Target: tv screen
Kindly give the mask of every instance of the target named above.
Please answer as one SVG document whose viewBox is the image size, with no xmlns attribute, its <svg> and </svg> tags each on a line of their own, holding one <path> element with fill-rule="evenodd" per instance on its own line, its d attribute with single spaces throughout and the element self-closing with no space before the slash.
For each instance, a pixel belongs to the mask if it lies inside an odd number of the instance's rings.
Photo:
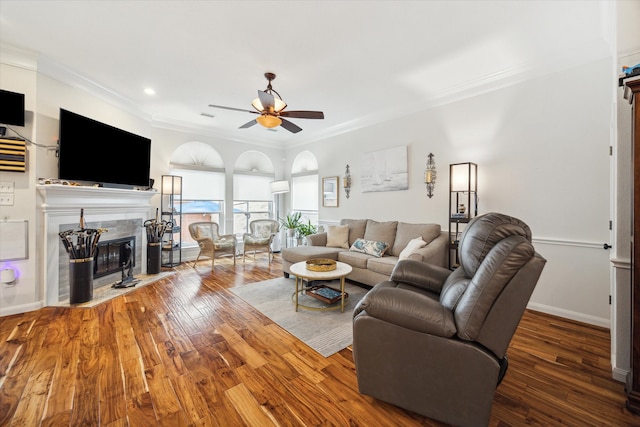
<svg viewBox="0 0 640 427">
<path fill-rule="evenodd" d="M 9 91 L 0 89 L 0 124 L 22 126 L 25 124 L 25 98 L 24 94 Z"/>
<path fill-rule="evenodd" d="M 71 181 L 81 181 L 100 184 L 107 187 L 118 187 L 122 188 L 149 187 L 150 157 L 151 140 L 100 122 L 64 109 L 60 109 L 59 152 L 59 179 Z"/>
</svg>

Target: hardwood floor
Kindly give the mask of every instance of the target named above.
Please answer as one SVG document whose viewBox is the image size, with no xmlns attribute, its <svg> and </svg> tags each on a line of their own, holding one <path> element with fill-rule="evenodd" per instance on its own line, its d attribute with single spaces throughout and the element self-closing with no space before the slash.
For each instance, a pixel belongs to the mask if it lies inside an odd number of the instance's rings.
<svg viewBox="0 0 640 427">
<path fill-rule="evenodd" d="M 216 260 L 215 273 L 211 274 L 208 261 L 200 263 L 197 271 L 185 264 L 177 268 L 178 274 L 92 308 L 51 308 L 0 318 L 0 426 L 288 426 L 441 426 L 436 422 L 359 394 L 351 351 L 346 349 L 326 359 L 303 344 L 226 289 L 283 275 L 279 257 L 270 267 L 264 254 L 256 260 L 234 266 L 230 260 Z M 640 426 L 640 418 L 625 410 L 623 384 L 610 379 L 609 331 L 530 311 L 526 313 L 509 349 L 510 369 L 497 391 L 491 418 L 491 426 L 543 425 L 548 426 Z"/>
</svg>

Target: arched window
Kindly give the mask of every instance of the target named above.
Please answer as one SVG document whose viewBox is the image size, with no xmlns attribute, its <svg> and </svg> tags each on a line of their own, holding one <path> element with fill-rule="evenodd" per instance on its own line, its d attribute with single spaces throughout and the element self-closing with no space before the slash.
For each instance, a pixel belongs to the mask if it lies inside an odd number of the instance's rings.
<svg viewBox="0 0 640 427">
<path fill-rule="evenodd" d="M 240 156 L 234 166 L 233 186 L 234 196 L 233 206 L 234 224 L 234 233 L 238 235 L 247 232 L 249 223 L 253 220 L 269 218 L 273 218 L 273 196 L 269 185 L 274 179 L 274 169 L 271 160 L 263 153 L 256 151 L 247 151 Z"/>
<path fill-rule="evenodd" d="M 225 190 L 225 172 L 223 160 L 217 151 L 207 144 L 200 142 L 189 142 L 178 147 L 171 156 L 170 162 L 172 175 L 182 176 L 182 221 L 181 234 L 183 247 L 195 246 L 198 244 L 191 238 L 188 228 L 190 223 L 203 221 L 218 222 L 221 232 L 225 232 L 224 210 Z"/>
</svg>

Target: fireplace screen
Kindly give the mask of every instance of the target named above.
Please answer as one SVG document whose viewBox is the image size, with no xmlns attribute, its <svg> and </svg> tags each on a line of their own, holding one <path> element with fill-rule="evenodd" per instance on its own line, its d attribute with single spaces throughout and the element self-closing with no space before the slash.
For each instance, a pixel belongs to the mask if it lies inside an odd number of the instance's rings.
<svg viewBox="0 0 640 427">
<path fill-rule="evenodd" d="M 136 240 L 135 236 L 122 238 L 108 241 L 99 242 L 94 259 L 94 278 L 105 276 L 117 272 L 121 271 L 123 264 L 126 264 L 130 256 L 132 259 L 132 267 L 135 267 L 135 246 Z"/>
</svg>

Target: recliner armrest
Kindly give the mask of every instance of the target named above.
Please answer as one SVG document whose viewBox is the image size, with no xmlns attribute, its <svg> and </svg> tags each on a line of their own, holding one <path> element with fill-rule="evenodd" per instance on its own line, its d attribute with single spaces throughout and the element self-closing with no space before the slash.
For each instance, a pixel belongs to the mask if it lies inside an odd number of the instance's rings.
<svg viewBox="0 0 640 427">
<path fill-rule="evenodd" d="M 452 312 L 437 301 L 425 295 L 405 289 L 395 287 L 395 283 L 387 281 L 378 284 L 362 299 L 354 311 L 354 318 L 364 311 L 368 315 L 387 322 L 415 331 L 443 337 L 451 337 L 457 332 Z"/>
<path fill-rule="evenodd" d="M 415 260 L 401 260 L 395 266 L 391 274 L 390 280 L 401 283 L 406 283 L 416 287 L 438 293 L 440 293 L 444 282 L 451 273 L 451 271 L 445 268 Z"/>
</svg>

